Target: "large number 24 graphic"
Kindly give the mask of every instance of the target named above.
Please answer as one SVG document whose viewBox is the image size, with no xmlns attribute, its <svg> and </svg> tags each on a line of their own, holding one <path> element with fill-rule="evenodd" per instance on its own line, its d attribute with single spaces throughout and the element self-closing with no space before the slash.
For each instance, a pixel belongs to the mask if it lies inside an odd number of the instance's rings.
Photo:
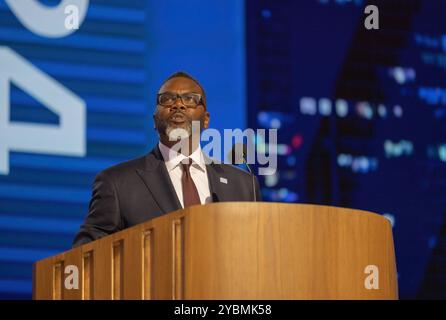
<svg viewBox="0 0 446 320">
<path fill-rule="evenodd" d="M 72 156 L 84 156 L 86 152 L 86 103 L 74 93 L 34 66 L 8 47 L 0 46 L 0 175 L 9 175 L 9 152 L 11 151 Z M 80 25 L 84 19 L 88 8 L 88 0 L 63 0 L 57 7 L 48 7 L 35 0 L 5 0 L 13 12 L 23 25 L 31 31 L 39 35 L 52 38 L 65 37 L 76 30 L 72 28 L 67 28 L 65 18 L 68 7 L 76 8 Z M 17 122 L 10 122 L 10 87 L 11 83 L 23 90 L 59 116 L 59 124 L 57 125 Z"/>
</svg>

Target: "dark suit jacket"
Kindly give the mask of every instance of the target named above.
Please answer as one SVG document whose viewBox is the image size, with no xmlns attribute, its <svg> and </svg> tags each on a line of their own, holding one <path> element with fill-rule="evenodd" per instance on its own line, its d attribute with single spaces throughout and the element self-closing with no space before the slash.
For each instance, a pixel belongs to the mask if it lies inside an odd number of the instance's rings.
<svg viewBox="0 0 446 320">
<path fill-rule="evenodd" d="M 157 145 L 150 153 L 143 157 L 119 164 L 100 172 L 96 177 L 93 185 L 92 196 L 89 207 L 89 212 L 73 242 L 73 247 L 92 241 L 159 216 L 182 208 L 168 173 L 161 153 Z M 211 197 L 213 202 L 239 201 L 254 201 L 254 194 L 252 184 L 252 177 L 248 172 L 231 165 L 214 163 L 206 165 Z M 261 197 L 257 179 L 255 179 L 256 200 L 260 201 Z M 220 178 L 227 179 L 227 184 L 221 182 Z"/>
</svg>

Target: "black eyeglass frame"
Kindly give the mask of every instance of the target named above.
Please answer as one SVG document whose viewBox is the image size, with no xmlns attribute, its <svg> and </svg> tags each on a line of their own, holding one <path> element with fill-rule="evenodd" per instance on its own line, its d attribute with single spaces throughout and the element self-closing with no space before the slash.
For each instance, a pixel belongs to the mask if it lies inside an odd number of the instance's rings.
<svg viewBox="0 0 446 320">
<path fill-rule="evenodd" d="M 177 93 L 168 92 L 164 92 L 162 93 L 158 93 L 157 96 L 157 104 L 163 107 L 169 107 L 173 106 L 179 97 L 183 105 L 189 108 L 196 108 L 200 105 L 204 105 L 202 106 L 205 107 L 203 96 L 200 94 L 192 92 L 186 92 L 181 94 Z M 183 100 L 183 96 L 185 95 L 191 95 L 198 96 L 199 100 L 197 104 L 192 106 L 193 105 L 187 105 Z M 165 95 L 168 94 L 174 97 L 175 97 L 172 104 L 170 105 L 161 104 L 160 101 L 160 96 Z"/>
</svg>

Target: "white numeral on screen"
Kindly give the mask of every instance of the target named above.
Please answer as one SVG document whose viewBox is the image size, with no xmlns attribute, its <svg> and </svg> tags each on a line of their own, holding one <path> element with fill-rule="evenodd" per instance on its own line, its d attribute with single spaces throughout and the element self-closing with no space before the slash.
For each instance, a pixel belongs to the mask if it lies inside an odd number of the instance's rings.
<svg viewBox="0 0 446 320">
<path fill-rule="evenodd" d="M 42 72 L 9 48 L 0 46 L 0 174 L 9 174 L 9 151 L 51 154 L 73 156 L 84 156 L 86 152 L 86 109 L 85 102 L 72 92 L 46 74 Z M 14 122 L 10 122 L 10 86 L 11 82 L 26 92 L 59 116 L 59 125 Z"/>
<path fill-rule="evenodd" d="M 34 33 L 44 37 L 55 38 L 64 37 L 76 31 L 85 19 L 89 4 L 89 0 L 63 0 L 56 6 L 50 7 L 43 4 L 36 0 L 5 0 L 14 14 L 25 27 Z M 66 26 L 66 22 L 67 14 L 72 14 L 74 8 L 76 8 L 76 13 L 77 21 L 76 28 L 71 28 Z"/>
</svg>

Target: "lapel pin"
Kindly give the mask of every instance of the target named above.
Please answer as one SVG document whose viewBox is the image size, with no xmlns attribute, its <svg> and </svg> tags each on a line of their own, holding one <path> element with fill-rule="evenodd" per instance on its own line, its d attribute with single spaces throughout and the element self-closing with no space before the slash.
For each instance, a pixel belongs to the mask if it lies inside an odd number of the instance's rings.
<svg viewBox="0 0 446 320">
<path fill-rule="evenodd" d="M 227 179 L 222 177 L 220 177 L 220 182 L 226 184 L 228 183 Z"/>
</svg>

